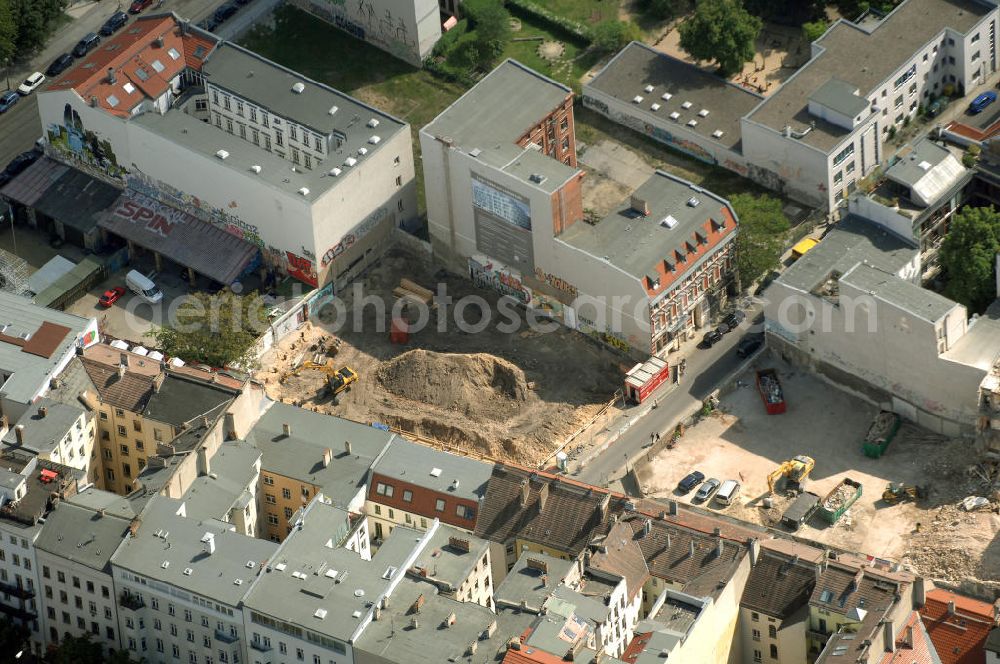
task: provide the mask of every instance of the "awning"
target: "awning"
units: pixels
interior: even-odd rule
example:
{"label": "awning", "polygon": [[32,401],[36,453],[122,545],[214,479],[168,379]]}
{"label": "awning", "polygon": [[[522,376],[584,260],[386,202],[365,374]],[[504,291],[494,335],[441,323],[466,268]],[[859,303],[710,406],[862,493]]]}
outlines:
{"label": "awning", "polygon": [[32,208],[49,187],[53,185],[70,167],[43,156],[3,187],[0,192],[5,198]]}
{"label": "awning", "polygon": [[792,251],[793,255],[798,256],[802,256],[818,244],[817,240],[810,238],[806,238],[801,240],[793,246]]}
{"label": "awning", "polygon": [[258,254],[257,246],[220,228],[175,208],[138,193],[127,190],[109,210],[100,217],[99,226],[146,249],[160,254],[170,260],[226,285],[233,283]]}

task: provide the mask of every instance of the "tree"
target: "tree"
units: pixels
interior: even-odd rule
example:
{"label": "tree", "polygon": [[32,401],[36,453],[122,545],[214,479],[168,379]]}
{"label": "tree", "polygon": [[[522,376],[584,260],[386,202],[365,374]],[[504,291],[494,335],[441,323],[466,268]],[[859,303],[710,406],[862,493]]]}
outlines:
{"label": "tree", "polygon": [[157,329],[154,333],[158,346],[168,355],[180,357],[186,361],[202,362],[214,367],[235,366],[246,368],[253,365],[252,348],[259,334],[267,328],[266,308],[262,299],[255,292],[243,297],[227,291],[214,295],[196,293],[186,297],[166,325]]}
{"label": "tree", "polygon": [[731,197],[730,201],[739,219],[739,227],[735,242],[737,257],[737,269],[741,284],[745,288],[776,267],[784,249],[790,224],[782,209],[782,204],[780,199],[767,195],[756,196],[749,194],[738,194]]}
{"label": "tree", "polygon": [[810,44],[821,37],[829,27],[825,20],[820,19],[812,22],[807,22],[802,25],[804,39]]}
{"label": "tree", "polygon": [[103,653],[101,644],[93,641],[90,634],[85,634],[82,638],[69,635],[65,636],[55,651],[48,656],[47,661],[51,664],[135,664],[135,660],[132,660],[124,650],[112,650],[107,654]]}
{"label": "tree", "polygon": [[740,71],[744,63],[753,58],[755,53],[755,41],[762,27],[762,21],[745,10],[739,0],[699,0],[695,13],[679,26],[681,48],[698,60],[715,60],[719,66],[719,72],[727,77]]}
{"label": "tree", "polygon": [[16,51],[17,37],[17,24],[8,0],[0,0],[0,64],[10,61],[13,57]]}
{"label": "tree", "polygon": [[678,4],[679,0],[645,0],[644,5],[644,11],[646,15],[655,20],[665,20],[673,18],[678,12]]}
{"label": "tree", "polygon": [[618,51],[632,41],[637,40],[641,37],[640,31],[634,23],[614,20],[601,23],[593,28],[592,41],[593,46],[600,51],[609,52]]}
{"label": "tree", "polygon": [[994,267],[996,254],[1000,252],[1000,215],[993,206],[985,207],[966,207],[958,212],[952,219],[949,230],[940,248],[940,261],[947,280],[945,294],[966,306],[970,312],[982,312],[996,296]]}
{"label": "tree", "polygon": [[744,6],[748,12],[766,21],[771,21],[787,25],[799,26],[806,22],[824,18],[825,12],[826,0],[744,0]]}
{"label": "tree", "polygon": [[30,633],[28,629],[22,625],[5,618],[0,623],[0,653],[11,653],[15,654],[26,648],[30,637]]}

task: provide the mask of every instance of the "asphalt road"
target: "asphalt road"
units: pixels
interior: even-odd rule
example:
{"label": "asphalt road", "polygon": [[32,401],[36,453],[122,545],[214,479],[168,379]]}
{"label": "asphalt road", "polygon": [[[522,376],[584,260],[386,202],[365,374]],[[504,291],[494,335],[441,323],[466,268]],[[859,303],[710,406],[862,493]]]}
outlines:
{"label": "asphalt road", "polygon": [[752,331],[757,332],[762,329],[762,315],[758,304],[748,312],[748,317],[753,319],[751,326],[746,323],[736,331],[725,335],[722,340],[710,349],[698,348],[688,356],[686,374],[678,388],[658,400],[658,405],[626,431],[601,454],[586,464],[573,478],[586,483],[604,486],[613,478],[621,476],[627,459],[635,458],[649,443],[651,432],[666,435],[678,421],[691,414],[706,397],[719,386],[720,382],[738,368],[745,360],[737,356],[735,347],[744,336]]}
{"label": "asphalt road", "polygon": [[[0,169],[17,154],[32,148],[35,142],[42,134],[41,124],[37,108],[37,101],[34,95],[22,98],[8,111],[0,116]],[[11,86],[15,89],[21,79],[11,80]],[[5,89],[5,81],[0,81],[0,89]]]}

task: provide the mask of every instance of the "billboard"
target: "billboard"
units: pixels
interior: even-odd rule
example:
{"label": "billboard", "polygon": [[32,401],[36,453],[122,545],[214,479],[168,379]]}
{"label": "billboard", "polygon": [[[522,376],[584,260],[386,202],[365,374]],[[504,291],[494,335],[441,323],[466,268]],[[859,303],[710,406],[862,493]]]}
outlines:
{"label": "billboard", "polygon": [[510,266],[528,272],[534,272],[531,226],[530,203],[528,199],[504,187],[472,173],[473,210],[477,250]]}

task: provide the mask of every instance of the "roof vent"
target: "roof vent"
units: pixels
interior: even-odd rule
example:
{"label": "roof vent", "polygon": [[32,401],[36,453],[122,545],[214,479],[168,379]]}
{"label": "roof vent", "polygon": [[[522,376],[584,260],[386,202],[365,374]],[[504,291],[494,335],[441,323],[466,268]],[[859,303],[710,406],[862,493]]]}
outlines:
{"label": "roof vent", "polygon": [[327,578],[335,579],[338,575],[338,571],[334,569],[330,568],[332,569],[327,569],[323,575]]}
{"label": "roof vent", "polygon": [[299,188],[297,193],[298,193],[303,196],[308,196],[310,192],[310,190],[306,187],[302,187],[300,188]]}
{"label": "roof vent", "polygon": [[692,103],[688,101],[686,101],[681,104],[682,108],[686,110],[691,108],[692,107]]}
{"label": "roof vent", "polygon": [[252,569],[254,568],[256,563],[252,560],[248,560],[244,566],[248,569]]}
{"label": "roof vent", "polygon": [[669,116],[672,120],[677,121],[679,120],[680,116],[679,112],[673,111],[675,112],[671,112]]}
{"label": "roof vent", "polygon": [[696,119],[692,119],[687,122],[687,126],[691,127],[695,127],[698,123]]}
{"label": "roof vent", "polygon": [[234,579],[234,585],[239,586],[240,586],[243,584],[243,580],[239,578],[235,578],[237,579]]}
{"label": "roof vent", "polygon": [[349,157],[344,161],[343,165],[347,167],[352,167],[357,164],[357,160],[353,157]]}
{"label": "roof vent", "polygon": [[665,101],[669,101],[672,97],[671,93],[666,92],[661,95],[661,99]]}
{"label": "roof vent", "polygon": [[325,618],[327,614],[327,610],[323,608],[317,608],[314,613],[314,617],[321,620]]}
{"label": "roof vent", "polygon": [[255,173],[259,174],[262,170],[260,165],[255,164],[251,166],[250,170],[254,172]]}
{"label": "roof vent", "polygon": [[533,173],[529,175],[529,180],[537,184],[541,184],[546,180],[545,176],[537,173]]}
{"label": "roof vent", "polygon": [[366,147],[360,147],[357,152],[359,156],[363,156],[367,155],[368,151]]}
{"label": "roof vent", "polygon": [[372,118],[367,122],[367,127],[371,128],[375,128],[379,126],[380,122],[377,118]]}
{"label": "roof vent", "polygon": [[430,475],[434,477],[439,477],[443,471],[439,468],[435,467],[430,471]]}
{"label": "roof vent", "polygon": [[302,94],[305,89],[305,84],[301,82],[297,82],[292,85],[291,89],[294,93],[298,94]]}
{"label": "roof vent", "polygon": [[721,138],[724,134],[724,133],[726,133],[721,130],[715,130],[712,134],[713,137],[717,139]]}
{"label": "roof vent", "polygon": [[653,85],[648,84],[644,87],[644,91],[647,93],[652,93],[654,89]]}
{"label": "roof vent", "polygon": [[167,569],[169,567],[170,563],[169,561],[163,561],[161,564],[161,568],[163,569]]}
{"label": "roof vent", "polygon": [[338,177],[342,172],[343,171],[339,168],[335,167],[331,169],[330,169],[329,173],[331,176]]}
{"label": "roof vent", "polygon": [[373,145],[377,145],[380,142],[381,138],[377,135],[373,135],[368,139],[368,143]]}
{"label": "roof vent", "polygon": [[470,156],[476,158],[483,152],[480,148],[473,148],[469,153]]}
{"label": "roof vent", "polygon": [[657,111],[660,109],[660,105],[657,103],[653,103],[650,108],[651,108],[652,111]]}
{"label": "roof vent", "polygon": [[701,109],[697,114],[701,117],[706,117],[709,115],[710,111],[707,109]]}
{"label": "roof vent", "polygon": [[218,158],[224,160],[228,158],[229,156],[229,152],[223,149],[219,149],[215,154]]}
{"label": "roof vent", "polygon": [[192,568],[185,568],[182,573],[186,576],[191,576],[193,572]]}
{"label": "roof vent", "polygon": [[693,196],[687,200],[687,206],[692,207],[696,207],[700,204],[700,200],[696,197]]}
{"label": "roof vent", "polygon": [[928,171],[931,167],[931,163],[925,160],[921,162],[917,165],[924,171]]}
{"label": "roof vent", "polygon": [[665,218],[660,221],[660,225],[668,229],[673,228],[678,224],[678,220],[671,215],[667,215]]}
{"label": "roof vent", "polygon": [[642,102],[644,98],[640,95],[636,95],[633,99],[633,103],[638,104],[642,103]]}
{"label": "roof vent", "polygon": [[334,105],[328,110],[328,114],[332,116],[336,114],[338,112],[339,108],[338,106]]}
{"label": "roof vent", "polygon": [[283,562],[282,562],[275,565],[275,569],[280,572],[282,572],[286,569],[287,565]]}

